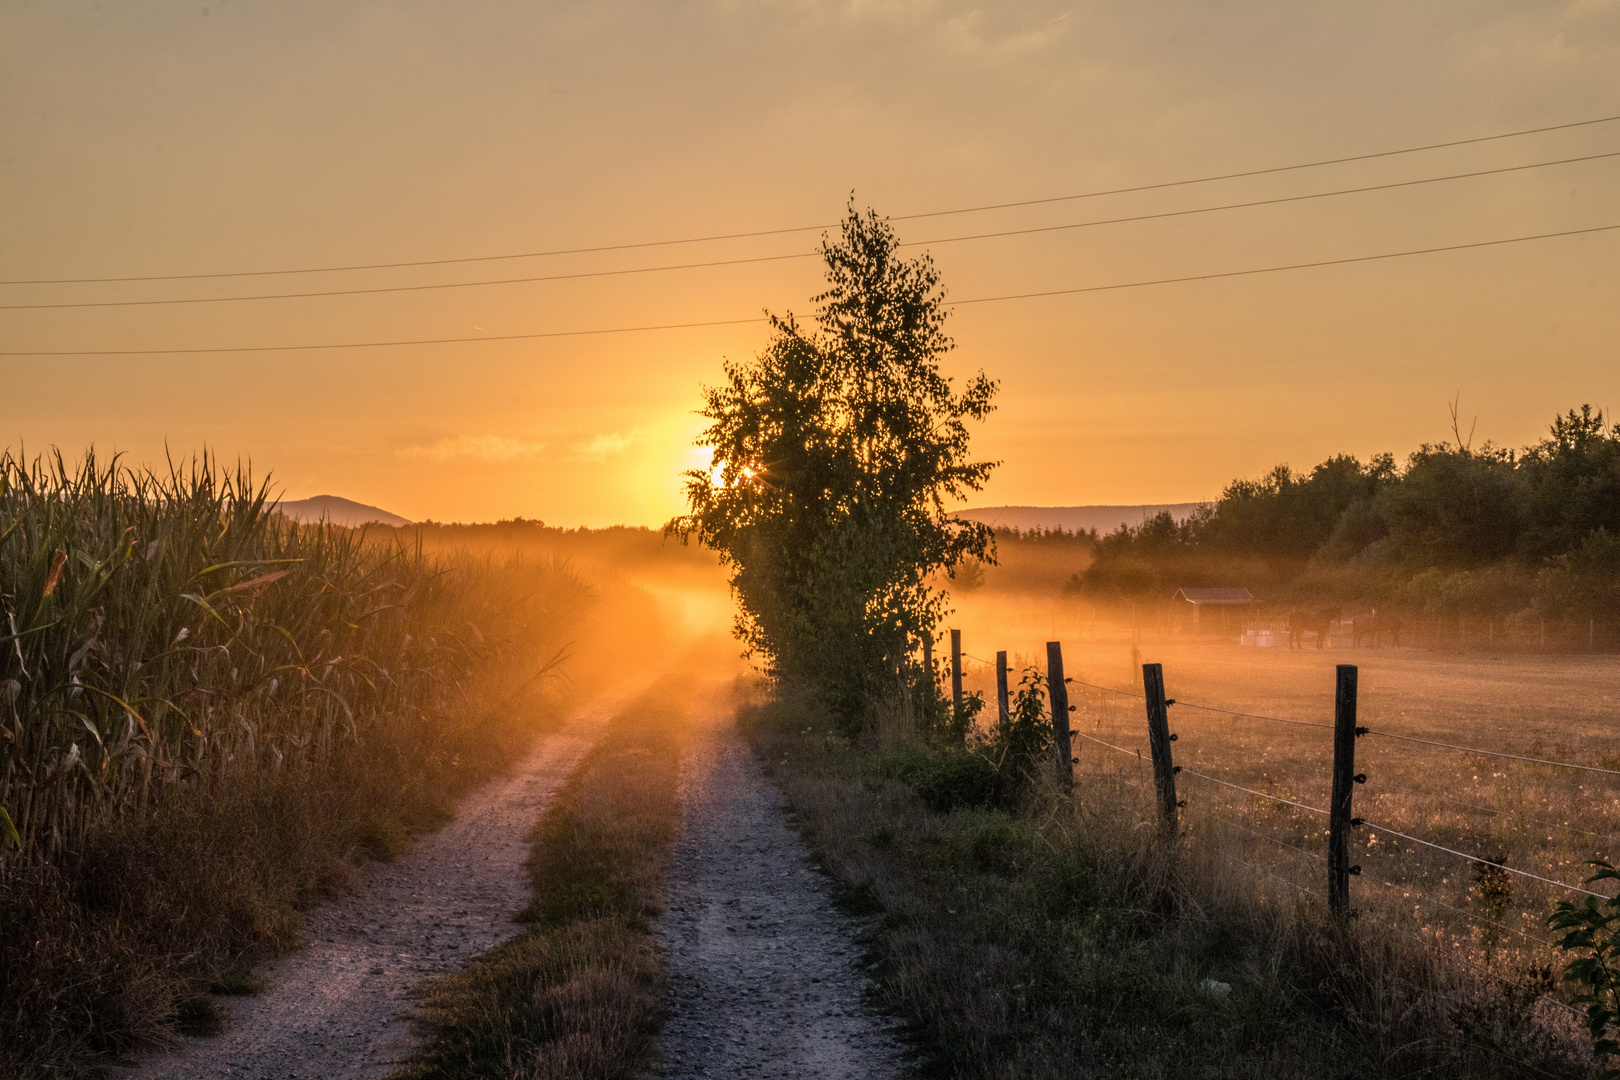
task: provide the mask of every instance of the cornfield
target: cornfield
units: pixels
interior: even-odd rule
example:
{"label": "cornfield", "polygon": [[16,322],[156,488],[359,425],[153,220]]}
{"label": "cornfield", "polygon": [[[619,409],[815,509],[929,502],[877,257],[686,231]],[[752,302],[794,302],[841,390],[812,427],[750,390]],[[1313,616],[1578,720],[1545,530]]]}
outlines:
{"label": "cornfield", "polygon": [[275,513],[267,484],[205,457],[158,472],[87,458],[72,467],[59,455],[31,461],[0,454],[0,837],[0,880],[16,867],[55,860],[108,818],[144,813],[174,788],[216,786],[245,771],[320,770],[342,752],[365,752],[376,741],[431,756],[447,710],[466,707],[464,683],[499,660],[513,678],[539,673],[556,654],[556,634],[524,633],[539,623],[566,626],[589,592],[565,567],[485,566],[447,570],[400,543],[378,544],[349,529],[298,525]]}

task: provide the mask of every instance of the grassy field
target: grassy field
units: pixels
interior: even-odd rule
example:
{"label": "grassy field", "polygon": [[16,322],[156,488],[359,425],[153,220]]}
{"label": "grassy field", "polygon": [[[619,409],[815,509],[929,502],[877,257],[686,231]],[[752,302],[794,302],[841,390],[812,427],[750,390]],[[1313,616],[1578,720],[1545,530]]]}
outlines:
{"label": "grassy field", "polygon": [[806,837],[855,910],[879,917],[872,941],[878,1004],[908,1020],[935,1073],[963,1077],[1121,1077],[1588,1076],[1593,1068],[1584,1040],[1570,1025],[1536,1010],[1543,983],[1517,978],[1482,980],[1433,942],[1393,934],[1369,920],[1338,932],[1310,903],[1280,890],[1257,889],[1255,870],[1234,859],[1229,845],[1195,838],[1173,851],[1155,843],[1147,816],[1098,799],[1072,807],[1050,789],[1039,791],[1017,810],[969,806],[933,811],[898,775],[889,752],[847,746],[812,712],[781,701],[760,709],[751,728],[757,748],[769,757]]}
{"label": "grassy field", "polygon": [[[1331,731],[1197,710],[1191,704],[1330,724],[1335,663],[1359,665],[1361,722],[1375,730],[1610,768],[1620,765],[1611,722],[1620,693],[1620,666],[1605,657],[1450,655],[1410,650],[1289,650],[1100,637],[1065,643],[1069,674],[1125,693],[1071,686],[1075,729],[1130,753],[1076,739],[1078,798],[1072,805],[1045,785],[1016,807],[928,808],[913,789],[915,739],[892,730],[851,745],[831,734],[827,720],[788,701],[762,706],[750,728],[824,860],[856,906],[885,914],[873,951],[882,960],[881,1001],[910,1019],[946,1074],[968,1076],[1110,1076],[1589,1075],[1594,1063],[1553,973],[1562,966],[1542,925],[1560,890],[1378,833],[1356,830],[1350,929],[1336,931],[1325,913],[1325,818],[1192,777],[1191,770],[1315,807],[1327,806]],[[1620,829],[1620,779],[1367,736],[1358,741],[1357,813],[1374,823],[1556,880],[1580,884],[1588,858],[1611,855]],[[1141,661],[1164,663],[1181,780],[1183,837],[1172,850],[1157,843],[1152,796],[1143,704],[1133,693],[1133,643]],[[1030,624],[996,642],[963,619],[967,652],[989,658],[998,646],[1029,663],[1051,627]],[[990,668],[971,664],[968,689],[994,690]],[[1230,985],[1230,992],[1205,990],[1205,978]]]}
{"label": "grassy field", "polygon": [[484,955],[468,970],[440,980],[427,990],[421,1015],[438,1030],[418,1063],[400,1074],[400,1080],[459,1080],[476,1077],[572,1080],[639,1077],[654,1060],[656,1034],[662,1024],[667,974],[647,935],[647,920],[662,909],[664,869],[678,819],[677,782],[685,719],[682,702],[692,694],[692,678],[664,682],[620,711],[535,827],[529,869],[535,893],[522,917],[532,929]]}
{"label": "grassy field", "polygon": [[459,793],[502,768],[573,701],[622,676],[622,649],[666,649],[659,605],[621,579],[589,583],[567,562],[513,552],[436,550],[381,542],[350,530],[298,526],[266,511],[264,486],[206,460],[156,474],[88,461],[81,466],[0,458],[0,873],[0,1041],[7,1073],[60,1076],[93,1069],[111,1055],[217,1024],[210,993],[251,990],[253,959],[296,945],[302,908],[341,887],[356,861],[397,856],[414,833],[444,821]]}
{"label": "grassy field", "polygon": [[[1620,702],[1620,664],[1608,657],[1451,654],[1389,649],[1286,650],[1169,642],[1137,644],[1141,660],[1164,663],[1178,763],[1190,770],[1321,809],[1328,804],[1332,732],[1203,710],[1199,706],[1331,724],[1335,663],[1359,666],[1359,721],[1371,730],[1609,769],[1620,767],[1620,744],[1612,723]],[[1369,778],[1356,792],[1356,814],[1393,830],[1558,881],[1580,885],[1590,859],[1620,856],[1620,778],[1398,741],[1372,734],[1357,741],[1357,769]],[[1555,963],[1543,924],[1552,903],[1568,892],[1365,828],[1357,831],[1352,859],[1364,869],[1351,886],[1360,915],[1406,933],[1441,934],[1463,961],[1500,971]],[[1326,818],[1182,774],[1185,825],[1203,842],[1228,848],[1262,873],[1257,887],[1323,891]],[[1133,757],[1083,739],[1077,740],[1081,791],[1147,813],[1152,770]],[[1126,750],[1147,752],[1144,707],[1135,697],[1075,686],[1077,731]],[[1086,642],[1065,651],[1074,678],[1131,692],[1130,641]],[[987,681],[976,671],[969,684]]]}

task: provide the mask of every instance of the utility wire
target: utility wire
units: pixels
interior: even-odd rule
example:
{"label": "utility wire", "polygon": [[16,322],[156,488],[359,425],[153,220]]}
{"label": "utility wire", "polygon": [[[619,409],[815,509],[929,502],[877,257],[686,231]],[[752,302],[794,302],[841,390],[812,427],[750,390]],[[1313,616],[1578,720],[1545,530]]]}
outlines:
{"label": "utility wire", "polygon": [[[302,274],[447,265],[638,249],[819,231],[835,227],[837,223],[718,234],[676,239],[558,249],[487,256],[251,271],[87,278],[3,280],[0,284],[66,284],[189,280]],[[894,216],[891,221],[915,220],[1102,197],[1280,173],[1482,143],[1619,121],[1619,115],[1379,152],[1172,181],[1057,196]]]}
{"label": "utility wire", "polygon": [[1343,265],[1387,259],[1487,247],[1620,229],[1620,223],[1603,226],[1469,243],[1364,256],[1282,265],[1245,270],[1094,286],[1005,295],[955,301],[959,305],[1099,292],[1140,287],[1239,277],[1335,265]]}
{"label": "utility wire", "polygon": [[[263,346],[104,350],[0,350],[0,356],[111,356],[281,352],[329,349],[451,344],[587,336],[768,322],[766,317],[727,320],[478,337]],[[950,303],[964,305],[1108,291],[1238,277],[1338,265],[1344,265],[1604,232],[1620,229],[1620,223],[1594,227],[1379,254],[1223,272],[1093,286],[957,300]],[[1127,693],[1099,685],[1098,689],[1122,694]]]}
{"label": "utility wire", "polygon": [[1616,121],[1620,119],[1618,115],[1577,122],[1395,150],[1260,169],[1070,195],[979,206],[961,209],[899,216],[891,220],[909,220],[963,213],[1012,208],[1120,194],[1124,194],[1294,171],[1453,147]]}
{"label": "utility wire", "polygon": [[248,346],[207,348],[39,352],[35,351],[14,351],[0,352],[0,356],[98,356],[121,355],[184,355],[191,354],[280,352],[353,348],[376,348],[400,346],[453,344],[601,335],[679,329],[752,324],[769,321],[763,317],[752,318],[569,331],[456,338],[263,346]]}
{"label": "utility wire", "polygon": [[[15,304],[0,304],[0,310],[41,310],[154,306],[292,299],[428,291],[598,278],[797,260],[816,257],[817,251],[678,264],[473,281],[234,296]],[[1593,160],[1620,157],[1620,150],[1582,157],[1330,191],[1147,214],[905,242],[897,247],[906,248],[1072,230],[1104,225],[1143,222],[1401,188]]]}
{"label": "utility wire", "polygon": [[670,271],[700,269],[813,258],[818,253],[810,251],[786,254],[668,265],[460,282],[236,296],[32,304],[2,304],[0,310],[29,310],[154,306],[292,299],[430,291],[634,275]]}
{"label": "utility wire", "polygon": [[1388,190],[1595,160],[1620,157],[1620,150],[1565,159],[1372,185],[1233,203],[1174,211],[1169,211],[1049,226],[1033,227],[901,243],[901,247],[1034,234],[1110,224],[1129,223],[1193,215],[1212,212],[1283,204],[1346,195]]}

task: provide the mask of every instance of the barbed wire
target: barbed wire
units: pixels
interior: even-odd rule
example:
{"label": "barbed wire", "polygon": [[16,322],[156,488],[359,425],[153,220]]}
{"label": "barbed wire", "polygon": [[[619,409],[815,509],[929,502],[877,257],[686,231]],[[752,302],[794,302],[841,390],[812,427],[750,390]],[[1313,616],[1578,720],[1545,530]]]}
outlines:
{"label": "barbed wire", "polygon": [[1555,886],[1570,891],[1605,900],[1612,899],[1607,895],[1553,879],[1544,877],[1478,856],[1463,852],[1391,829],[1362,819],[1361,824],[1368,828],[1394,836],[1462,858],[1470,862],[1497,867],[1507,872]]}
{"label": "barbed wire", "polygon": [[[1512,816],[1514,812],[1490,808],[1449,798],[1442,795],[1424,794],[1403,790],[1387,788],[1377,793],[1377,797],[1388,795],[1400,795],[1419,800],[1431,799],[1493,816]],[[1524,821],[1552,828],[1562,829],[1597,839],[1602,839],[1615,843],[1620,843],[1620,839],[1610,834],[1599,833],[1579,828],[1571,825],[1523,815]]]}
{"label": "barbed wire", "polygon": [[1177,697],[1173,704],[1199,710],[1249,718],[1278,722],[1287,724],[1332,730],[1334,725],[1320,722],[1299,720],[1245,712],[1197,704]]}
{"label": "barbed wire", "polygon": [[[1488,979],[1501,979],[1500,975],[1472,960],[1460,955],[1453,954],[1448,957],[1452,962],[1457,963]],[[1549,992],[1543,992],[1537,997],[1536,1001],[1544,1001],[1560,1009],[1585,1019],[1584,1011],[1557,999]],[[1418,931],[1393,923],[1388,925],[1387,929],[1409,936],[1427,946],[1435,944]],[[1502,1056],[1500,1052],[1486,1044],[1475,1041],[1476,1045]],[[1472,918],[1471,914],[1442,903],[1439,905],[1457,911]],[[1543,1075],[1555,1075],[1531,1066]],[[1521,933],[1503,925],[1502,929],[1515,933]],[[1521,1065],[1528,1064],[1509,1058],[1505,1058]]]}
{"label": "barbed wire", "polygon": [[1140,749],[1133,750],[1124,748],[1086,734],[1071,728],[1071,735],[1079,737],[1125,754],[1133,756],[1139,761],[1144,760]]}
{"label": "barbed wire", "polygon": [[[1410,899],[1449,910],[1479,924],[1492,926],[1523,938],[1531,943],[1544,947],[1550,947],[1552,943],[1545,938],[1537,938],[1504,923],[1497,922],[1421,893],[1415,894],[1408,891],[1403,893],[1403,899]],[[1409,888],[1390,881],[1382,881],[1377,878],[1368,878],[1372,883],[1381,885],[1392,890],[1404,890]]]}
{"label": "barbed wire", "polygon": [[1131,691],[1126,691],[1087,682],[1070,677],[1067,681],[1076,685],[1085,686],[1095,689],[1124,696],[1145,700],[1145,694]]}
{"label": "barbed wire", "polygon": [[1325,862],[1326,856],[1303,848],[1242,824],[1234,819],[1207,809],[1202,809],[1202,813],[1229,826],[1233,827],[1318,861]]}
{"label": "barbed wire", "polygon": [[1265,799],[1292,806],[1322,815],[1329,815],[1328,811],[1239,785],[1180,766],[1181,773],[1199,778]]}
{"label": "barbed wire", "polygon": [[1364,734],[1465,752],[1552,766],[1619,776],[1620,770],[1616,770],[1549,759],[1536,758],[1503,752],[1391,733],[1366,727]]}

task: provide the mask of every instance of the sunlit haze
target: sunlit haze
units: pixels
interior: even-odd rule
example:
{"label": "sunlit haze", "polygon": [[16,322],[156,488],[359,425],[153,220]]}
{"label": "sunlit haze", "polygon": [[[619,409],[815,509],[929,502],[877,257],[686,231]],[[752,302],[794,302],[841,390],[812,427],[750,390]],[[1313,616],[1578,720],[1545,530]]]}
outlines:
{"label": "sunlit haze", "polygon": [[[1620,151],[1620,121],[1221,182],[908,220],[913,215],[1257,170],[1620,116],[1620,3],[1129,4],[783,3],[750,4],[82,3],[63,0],[0,9],[0,276],[5,282],[294,270],[593,248],[836,223],[848,199],[892,217],[909,253],[931,252],[955,301],[1218,274],[1620,225],[1620,157],[1541,165]],[[811,232],[434,266],[188,280],[0,285],[0,446],[124,452],[136,464],[207,449],[271,472],[287,498],[338,494],[421,521],[535,517],[560,525],[658,524],[680,509],[679,472],[709,463],[693,446],[701,386],[766,341],[762,322],[516,340],[271,352],[27,355],[481,338],[758,319],[763,311],[808,313],[821,281]],[[1288,271],[959,306],[949,370],[959,381],[982,368],[1003,387],[974,452],[1003,462],[976,505],[1170,504],[1214,497],[1229,479],[1344,452],[1365,456],[1449,437],[1451,399],[1482,439],[1522,446],[1572,404],[1617,405],[1620,230]],[[1524,165],[1538,168],[1266,206],[960,242],[953,237],[1251,202]],[[145,306],[17,309],[34,305],[325,292],[586,273],[606,276],[384,293]],[[630,274],[621,271],[774,256],[777,260]]]}

